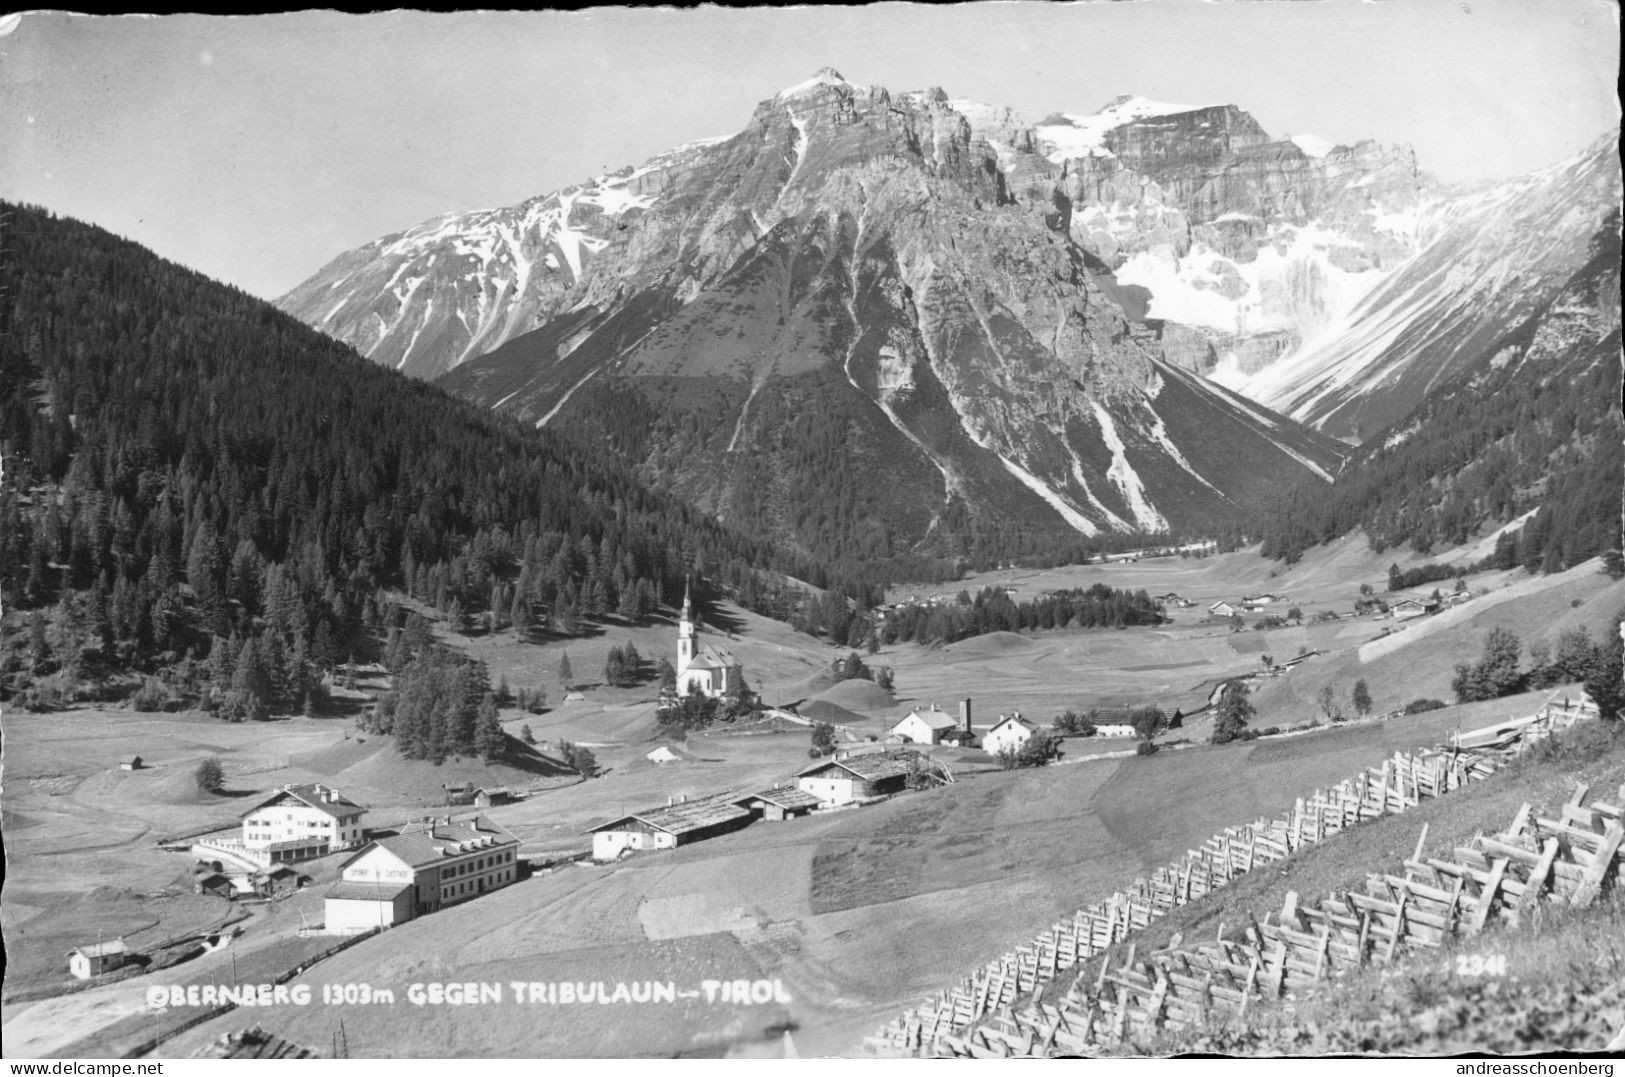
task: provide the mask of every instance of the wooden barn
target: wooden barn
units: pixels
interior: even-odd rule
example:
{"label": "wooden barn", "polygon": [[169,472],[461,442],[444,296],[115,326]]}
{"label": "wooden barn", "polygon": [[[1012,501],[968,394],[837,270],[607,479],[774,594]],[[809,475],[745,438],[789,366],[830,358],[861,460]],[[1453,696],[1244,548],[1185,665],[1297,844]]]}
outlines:
{"label": "wooden barn", "polygon": [[235,896],[236,888],[229,877],[219,872],[211,872],[198,878],[194,885],[195,893],[213,895],[231,899]]}
{"label": "wooden barn", "polygon": [[594,860],[614,860],[628,850],[643,850],[672,848],[732,831],[749,824],[757,816],[724,794],[693,800],[675,800],[664,807],[626,815],[592,828]]}
{"label": "wooden barn", "polygon": [[770,821],[782,821],[810,812],[816,808],[819,802],[816,797],[794,786],[782,786],[736,798],[734,803],[749,810],[757,817]]}
{"label": "wooden barn", "polygon": [[888,755],[873,756],[839,758],[811,764],[797,774],[797,788],[824,803],[843,804],[899,792],[907,786],[908,764],[904,759]]}
{"label": "wooden barn", "polygon": [[298,872],[284,864],[279,864],[268,869],[255,873],[253,883],[255,893],[261,896],[277,896],[283,894],[296,892],[308,880]]}

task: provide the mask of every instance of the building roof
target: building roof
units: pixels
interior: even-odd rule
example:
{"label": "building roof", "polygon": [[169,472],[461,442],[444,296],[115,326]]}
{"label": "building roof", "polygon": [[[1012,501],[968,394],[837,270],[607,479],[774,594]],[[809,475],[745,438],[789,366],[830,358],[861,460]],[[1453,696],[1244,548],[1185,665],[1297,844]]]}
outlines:
{"label": "building roof", "polygon": [[989,734],[1005,725],[1015,723],[1031,731],[1036,731],[1039,725],[1017,714],[1004,716],[989,730]]}
{"label": "building roof", "polygon": [[88,957],[108,956],[127,953],[128,947],[122,938],[77,947],[69,951],[70,956],[75,953]]}
{"label": "building roof", "polygon": [[798,777],[808,776],[832,768],[842,768],[859,780],[872,781],[908,773],[908,766],[903,760],[883,755],[866,756],[824,761],[812,764],[797,773]]}
{"label": "building roof", "polygon": [[327,890],[324,896],[329,899],[391,901],[401,893],[411,888],[411,883],[376,884],[371,882],[339,881]]}
{"label": "building roof", "polygon": [[919,718],[934,730],[948,729],[959,725],[958,719],[946,712],[933,709],[926,711],[912,711],[893,725],[893,729],[912,718]]}
{"label": "building roof", "polygon": [[638,821],[651,828],[678,835],[749,817],[751,813],[737,804],[738,797],[730,799],[728,793],[629,814],[588,829],[588,833],[619,829],[629,821]]}
{"label": "building roof", "polygon": [[731,652],[706,643],[700,647],[686,668],[691,669],[708,669],[741,668],[742,664]]}
{"label": "building roof", "polygon": [[398,834],[377,839],[345,862],[346,866],[376,847],[383,848],[411,867],[425,867],[453,856],[468,854],[483,850],[518,845],[518,839],[501,827],[480,816],[472,820],[452,823],[438,822],[407,829]]}
{"label": "building roof", "polygon": [[291,799],[322,812],[335,819],[339,819],[367,811],[365,807],[354,802],[329,786],[313,782],[313,784],[285,786],[257,805],[242,814],[244,818],[262,809]]}
{"label": "building roof", "polygon": [[196,882],[198,886],[206,886],[222,884],[232,885],[230,878],[222,873],[212,872],[198,878]]}
{"label": "building roof", "polygon": [[286,865],[277,865],[258,872],[257,874],[268,877],[299,874],[296,870]]}
{"label": "building roof", "polygon": [[755,800],[761,800],[775,805],[787,811],[815,807],[819,802],[818,798],[794,786],[782,786],[736,798],[734,803],[742,804]]}

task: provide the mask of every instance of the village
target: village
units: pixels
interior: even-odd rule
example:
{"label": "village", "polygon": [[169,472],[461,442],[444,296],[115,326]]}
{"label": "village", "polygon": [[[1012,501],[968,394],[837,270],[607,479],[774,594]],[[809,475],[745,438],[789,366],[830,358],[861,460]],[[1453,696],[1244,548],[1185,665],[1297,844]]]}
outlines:
{"label": "village", "polygon": [[[1427,683],[1416,662],[1465,617],[1516,618],[1520,601],[1565,610],[1593,593],[1581,576],[1528,585],[1491,576],[1400,622],[1393,593],[1382,622],[1359,614],[1346,570],[1224,598],[1202,559],[1159,558],[1091,567],[1094,578],[1150,587],[1167,612],[1164,626],[1121,632],[992,633],[942,647],[894,646],[877,656],[895,668],[899,691],[831,676],[846,652],[819,655],[784,626],[731,613],[727,629],[704,623],[688,605],[635,639],[656,654],[663,634],[685,689],[712,698],[747,683],[765,699],[756,718],[680,734],[654,723],[649,697],[579,682],[545,716],[517,710],[504,722],[511,737],[536,724],[544,756],[566,741],[590,746],[604,764],[592,779],[564,773],[541,780],[506,768],[424,767],[407,800],[376,740],[350,734],[313,755],[304,745],[331,744],[338,726],[319,720],[242,730],[273,739],[247,748],[269,765],[233,765],[231,821],[130,846],[129,862],[185,856],[192,899],[196,935],[132,931],[92,918],[56,952],[57,982],[118,991],[127,982],[206,982],[222,968],[325,968],[357,978],[377,956],[435,939],[480,938],[570,894],[601,895],[549,935],[518,975],[546,979],[541,955],[606,936],[599,916],[632,916],[632,933],[649,943],[721,931],[766,954],[785,944],[774,924],[820,924],[819,953],[841,953],[873,931],[869,917],[902,900],[926,923],[951,915],[947,894],[1011,877],[1036,897],[1058,869],[1047,833],[976,823],[998,802],[1044,818],[1072,800],[1061,789],[1117,787],[1133,772],[1170,775],[1193,788],[1228,788],[1233,777],[1209,763],[1210,709],[1227,684],[1246,683],[1263,712],[1254,743],[1282,745],[1255,757],[1289,766],[1258,790],[1297,788],[1297,768],[1317,760],[1315,743],[1416,744],[1502,728],[1563,703],[1552,692],[1413,715],[1400,706]],[[105,742],[123,749],[112,766],[124,791],[156,780],[177,788],[185,754],[133,735]],[[1319,722],[1314,700],[1323,687],[1395,671],[1372,714]],[[519,680],[527,649],[497,640],[487,644],[494,671]],[[925,826],[935,855],[896,860],[897,837]],[[1018,599],[1076,584],[1061,574],[1004,584]],[[42,968],[16,1006],[64,991]],[[1059,749],[1044,767],[1014,762],[1035,738]],[[1184,724],[1136,727],[1132,712],[1157,706]],[[1058,719],[1069,710],[1094,714],[1087,737]],[[377,672],[362,675],[358,705],[386,687]],[[901,984],[935,982],[947,965],[922,966]],[[1281,613],[1281,623],[1237,633],[1231,616],[1263,621]],[[943,857],[970,834],[977,852],[970,861]],[[1596,712],[1571,684],[1563,697],[1584,715]],[[275,1032],[313,1047],[311,1033],[283,1025]],[[774,882],[781,860],[797,883],[787,892]],[[212,1038],[247,1034],[221,1017]],[[853,944],[821,934],[846,920]],[[1052,911],[1041,899],[1031,907],[1035,921]],[[1161,752],[1141,764],[1148,743]]]}
{"label": "village", "polygon": [[[274,899],[304,889],[312,880],[296,866],[343,854],[335,881],[323,891],[323,920],[305,931],[347,936],[377,931],[460,904],[520,881],[524,873],[519,839],[484,813],[458,820],[448,812],[377,829],[367,825],[368,808],[326,783],[285,784],[242,813],[239,827],[165,845],[172,851],[187,850],[196,860],[194,891],[231,900]],[[667,850],[728,834],[758,821],[777,822],[875,804],[910,790],[953,783],[954,766],[934,749],[952,748],[977,761],[960,773],[1011,766],[1035,734],[1059,735],[1014,709],[978,729],[973,723],[973,699],[966,696],[953,714],[932,705],[913,709],[871,736],[840,726],[845,743],[811,750],[816,760],[760,788],[671,795],[665,803],[631,811],[588,828],[581,859],[606,864],[639,852]],[[742,662],[723,646],[701,642],[692,604],[687,596],[677,618],[676,671],[680,691],[719,699],[746,679]],[[134,955],[122,938],[79,945],[68,953],[68,971],[85,981],[126,967]],[[511,789],[444,782],[446,808],[490,809],[524,799]],[[1207,606],[1208,619],[1224,621],[1289,605],[1288,595],[1265,592]],[[1436,612],[1472,597],[1464,583],[1445,600],[1405,597],[1385,606],[1379,615],[1401,620]],[[1308,651],[1219,683],[1207,697],[1213,706],[1227,684],[1283,674],[1320,651]],[[1141,738],[1147,732],[1127,721],[1091,723],[1087,735],[1105,740]],[[682,748],[663,744],[643,754],[645,760],[658,766],[683,760]],[[817,725],[790,709],[768,708],[768,717],[804,726]],[[1197,605],[1176,591],[1157,597],[1168,609],[1187,610]],[[125,772],[143,768],[140,755],[120,762]],[[1294,607],[1288,618],[1296,624],[1303,615]]]}

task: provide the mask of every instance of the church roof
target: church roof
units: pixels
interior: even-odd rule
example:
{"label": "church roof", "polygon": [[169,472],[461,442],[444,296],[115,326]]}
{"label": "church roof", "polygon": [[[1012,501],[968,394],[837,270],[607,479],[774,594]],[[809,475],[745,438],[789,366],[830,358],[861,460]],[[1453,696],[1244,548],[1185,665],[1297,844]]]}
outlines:
{"label": "church roof", "polygon": [[743,664],[729,651],[707,644],[699,648],[695,656],[687,667],[691,669],[696,668],[707,669],[740,668]]}

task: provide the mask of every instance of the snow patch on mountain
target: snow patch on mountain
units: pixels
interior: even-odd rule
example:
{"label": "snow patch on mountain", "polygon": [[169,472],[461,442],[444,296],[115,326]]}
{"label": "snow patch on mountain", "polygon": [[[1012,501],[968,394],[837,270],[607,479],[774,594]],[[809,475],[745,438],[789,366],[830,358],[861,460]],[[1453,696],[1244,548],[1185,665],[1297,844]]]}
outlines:
{"label": "snow patch on mountain", "polygon": [[1070,526],[1088,536],[1099,535],[1100,528],[1078,512],[1076,508],[1037,476],[1000,453],[995,452],[997,459],[1019,481],[1051,506]]}
{"label": "snow patch on mountain", "polygon": [[1159,531],[1167,529],[1167,522],[1146,497],[1143,483],[1128,461],[1125,446],[1118,433],[1112,416],[1099,401],[1090,400],[1103,441],[1113,456],[1106,476],[1126,499],[1137,524],[1146,530]]}
{"label": "snow patch on mountain", "polygon": [[1115,529],[1123,531],[1133,531],[1133,526],[1111,511],[1096,497],[1090,488],[1082,466],[1082,460],[1069,445],[1068,450],[1072,463],[1072,477],[1080,488],[1085,498],[1096,511]]}
{"label": "snow patch on mountain", "polygon": [[1033,129],[1039,140],[1051,149],[1047,159],[1060,165],[1070,158],[1089,156],[1112,157],[1112,153],[1104,145],[1106,133],[1118,127],[1143,119],[1187,113],[1213,106],[1176,104],[1154,101],[1135,95],[1123,95],[1093,115],[1062,114],[1063,123],[1038,125]]}
{"label": "snow patch on mountain", "polygon": [[860,92],[867,88],[850,83],[832,68],[824,68],[810,78],[797,83],[779,92],[776,97],[783,98],[796,96],[827,85],[847,85]]}

